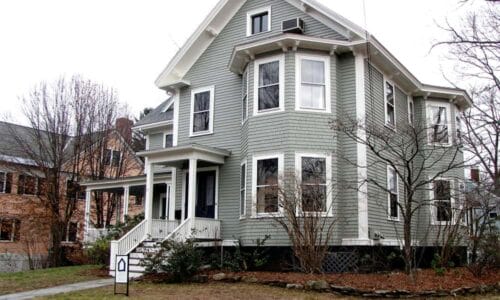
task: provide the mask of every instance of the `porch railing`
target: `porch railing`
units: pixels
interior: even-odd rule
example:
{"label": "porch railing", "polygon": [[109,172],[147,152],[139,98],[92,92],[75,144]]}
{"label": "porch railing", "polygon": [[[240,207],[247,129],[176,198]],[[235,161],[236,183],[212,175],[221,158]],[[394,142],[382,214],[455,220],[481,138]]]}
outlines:
{"label": "porch railing", "polygon": [[199,218],[191,218],[183,221],[173,232],[168,235],[165,239],[174,239],[182,241],[187,239],[208,240],[216,240],[220,239],[220,222],[219,220]]}
{"label": "porch railing", "polygon": [[117,241],[111,241],[110,258],[110,269],[114,271],[116,255],[125,255],[133,250],[145,239],[147,231],[147,220],[144,220]]}
{"label": "porch railing", "polygon": [[154,219],[153,221],[152,219],[151,233],[151,237],[155,239],[161,239],[166,237],[178,227],[179,223],[178,221],[165,220],[161,219]]}

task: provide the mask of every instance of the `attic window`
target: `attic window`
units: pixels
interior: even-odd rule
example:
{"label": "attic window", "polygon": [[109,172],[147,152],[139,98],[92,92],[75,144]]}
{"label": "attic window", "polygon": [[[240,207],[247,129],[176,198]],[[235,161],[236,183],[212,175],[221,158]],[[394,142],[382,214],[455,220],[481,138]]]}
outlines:
{"label": "attic window", "polygon": [[250,36],[261,33],[271,31],[271,7],[263,8],[251,11],[247,13],[247,36]]}

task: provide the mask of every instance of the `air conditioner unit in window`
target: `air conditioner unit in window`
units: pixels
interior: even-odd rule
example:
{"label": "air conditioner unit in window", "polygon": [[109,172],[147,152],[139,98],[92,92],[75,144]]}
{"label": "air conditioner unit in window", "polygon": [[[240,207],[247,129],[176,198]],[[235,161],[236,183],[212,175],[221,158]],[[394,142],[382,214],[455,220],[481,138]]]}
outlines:
{"label": "air conditioner unit in window", "polygon": [[304,21],[300,18],[297,18],[288,20],[282,22],[282,32],[285,33],[297,33],[301,34],[304,33]]}

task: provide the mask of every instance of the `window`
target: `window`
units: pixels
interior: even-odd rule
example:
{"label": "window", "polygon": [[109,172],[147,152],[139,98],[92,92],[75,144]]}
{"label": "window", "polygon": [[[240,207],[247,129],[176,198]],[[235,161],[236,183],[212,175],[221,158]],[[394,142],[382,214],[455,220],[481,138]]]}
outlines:
{"label": "window", "polygon": [[254,190],[255,208],[257,216],[263,216],[278,213],[279,211],[279,189],[280,181],[279,177],[283,175],[283,155],[254,157],[253,164],[253,174]]}
{"label": "window", "polygon": [[456,118],[455,116],[456,124],[455,122],[456,130],[456,137],[455,135],[457,145],[461,145],[462,143],[462,122],[460,112],[457,107],[456,109]]}
{"label": "window", "polygon": [[44,178],[37,178],[38,182],[37,187],[37,194],[38,196],[42,195],[46,195],[47,191],[47,180]]}
{"label": "window", "polygon": [[192,91],[191,104],[191,117],[190,132],[190,136],[195,136],[200,135],[209,134],[213,133],[213,121],[214,99],[214,87],[210,87],[206,88],[197,89]]}
{"label": "window", "polygon": [[279,57],[273,57],[265,59],[256,60],[255,65],[255,87],[254,95],[255,99],[254,104],[254,113],[256,114],[274,111],[280,111],[284,109],[284,86],[283,82],[284,78],[284,56],[280,55]]}
{"label": "window", "polygon": [[242,123],[243,123],[247,120],[248,116],[248,88],[249,84],[248,77],[248,67],[247,67],[242,76]]}
{"label": "window", "polygon": [[327,205],[326,201],[327,197],[326,158],[308,157],[301,157],[301,201],[302,211],[307,212],[327,212]]}
{"label": "window", "polygon": [[37,179],[36,177],[23,174],[20,174],[18,178],[18,194],[25,195],[34,195],[36,194],[37,184]]}
{"label": "window", "polygon": [[134,205],[138,206],[142,206],[143,204],[143,197],[145,196],[141,195],[137,195],[136,194],[135,199]]}
{"label": "window", "polygon": [[298,53],[296,61],[296,76],[297,80],[296,95],[296,109],[301,110],[316,110],[331,111],[330,98],[330,76],[329,72],[330,60],[329,56],[303,55],[299,55]]}
{"label": "window", "polygon": [[118,151],[113,150],[112,152],[111,165],[114,167],[118,167],[120,165],[121,153],[122,152]]}
{"label": "window", "polygon": [[11,193],[12,179],[12,173],[4,172],[0,172],[0,193]]}
{"label": "window", "polygon": [[241,217],[245,216],[246,210],[246,163],[242,163],[241,165],[240,174],[240,217]]}
{"label": "window", "polygon": [[399,220],[399,209],[398,202],[399,204],[398,181],[398,177],[395,169],[388,165],[387,170],[387,179],[388,201],[388,209],[389,219],[394,220]]}
{"label": "window", "polygon": [[78,223],[74,222],[69,222],[66,231],[65,242],[68,242],[73,243],[77,241],[78,227]]}
{"label": "window", "polygon": [[107,166],[111,165],[113,167],[118,167],[120,164],[121,156],[121,152],[119,151],[114,150],[110,149],[105,149],[103,155],[103,159],[102,161],[103,165]]}
{"label": "window", "polygon": [[450,145],[450,128],[449,123],[450,115],[449,105],[444,103],[433,103],[428,105],[429,131],[429,139],[430,143],[435,144]]}
{"label": "window", "polygon": [[247,13],[247,36],[249,36],[260,33],[265,32],[271,31],[271,7],[263,8],[251,11]]}
{"label": "window", "polygon": [[107,166],[110,165],[111,161],[112,150],[108,149],[105,149],[103,155],[103,165]]}
{"label": "window", "polygon": [[408,97],[408,121],[410,125],[414,126],[415,124],[415,111],[413,97],[409,96]]}
{"label": "window", "polygon": [[386,125],[391,126],[389,127],[395,128],[395,86],[389,82],[385,80],[385,111],[386,115],[385,119]]}
{"label": "window", "polygon": [[81,186],[76,182],[71,180],[67,180],[66,183],[66,198],[75,200],[77,199],[81,200],[85,200],[85,188]]}
{"label": "window", "polygon": [[21,221],[16,219],[0,218],[0,241],[9,242],[13,242],[19,240],[20,222]]}
{"label": "window", "polygon": [[433,206],[432,204],[433,212],[433,223],[437,225],[443,225],[449,222],[451,222],[453,217],[452,212],[452,180],[436,180],[433,182],[432,193],[432,198]]}
{"label": "window", "polygon": [[164,148],[169,148],[173,147],[173,134],[169,133],[168,133],[163,137],[165,137],[164,144]]}

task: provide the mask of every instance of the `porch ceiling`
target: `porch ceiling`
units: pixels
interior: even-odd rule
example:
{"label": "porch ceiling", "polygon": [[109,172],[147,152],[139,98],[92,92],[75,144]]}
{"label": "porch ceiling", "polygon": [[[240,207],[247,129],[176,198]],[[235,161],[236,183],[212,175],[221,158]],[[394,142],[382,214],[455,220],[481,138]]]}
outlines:
{"label": "porch ceiling", "polygon": [[196,159],[215,164],[224,164],[225,158],[230,156],[231,152],[227,150],[196,144],[190,144],[192,145],[181,146],[163,149],[139,152],[137,155],[147,158],[149,163],[155,164],[174,165],[190,159]]}

